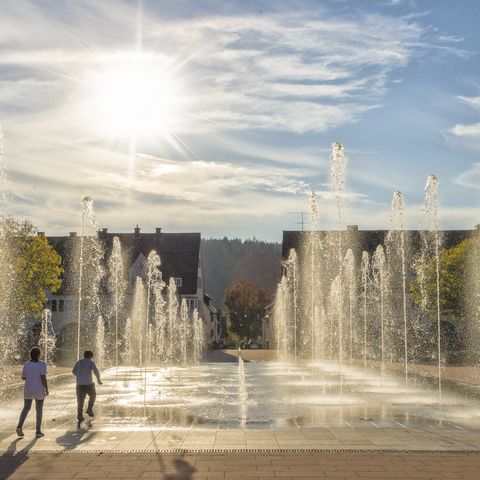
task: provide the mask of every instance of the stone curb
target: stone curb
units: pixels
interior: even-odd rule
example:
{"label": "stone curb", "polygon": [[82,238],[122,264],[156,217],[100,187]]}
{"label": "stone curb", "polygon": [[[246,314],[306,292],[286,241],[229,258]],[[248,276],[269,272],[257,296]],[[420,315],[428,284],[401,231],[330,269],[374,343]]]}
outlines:
{"label": "stone curb", "polygon": [[64,454],[68,455],[85,454],[96,454],[100,455],[109,454],[155,454],[159,453],[164,454],[205,454],[209,455],[216,454],[270,454],[270,455],[294,453],[295,454],[309,453],[320,454],[352,454],[350,453],[389,455],[390,454],[409,455],[413,454],[432,455],[449,455],[453,454],[458,455],[480,455],[480,449],[464,450],[439,450],[419,449],[415,450],[409,449],[374,449],[370,448],[360,449],[313,449],[308,449],[132,449],[112,450],[78,449],[66,450],[62,449],[40,450],[17,450],[9,449],[0,451],[0,455],[35,454]]}

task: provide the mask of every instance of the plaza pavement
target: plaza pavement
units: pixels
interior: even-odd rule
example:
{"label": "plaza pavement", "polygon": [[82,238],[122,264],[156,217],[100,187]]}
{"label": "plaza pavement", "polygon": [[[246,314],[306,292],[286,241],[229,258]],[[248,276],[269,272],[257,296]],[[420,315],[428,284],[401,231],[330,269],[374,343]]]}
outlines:
{"label": "plaza pavement", "polygon": [[[480,370],[478,366],[441,366],[442,380],[463,384],[478,386],[480,385]],[[268,362],[277,360],[277,352],[274,350],[260,350],[241,350],[240,354],[246,362],[254,361]],[[417,376],[430,378],[435,381],[438,379],[438,366],[435,364],[414,364],[412,363],[408,365],[409,373]],[[209,353],[208,357],[210,361],[237,361],[239,354],[238,350],[231,349],[221,350],[217,350]],[[387,374],[395,374],[399,376],[403,376],[404,364],[399,362],[395,363],[389,362],[385,364],[385,370]],[[374,360],[368,360],[367,365],[369,370],[379,372],[381,368],[381,362]],[[354,362],[352,365],[363,368],[363,362]]]}
{"label": "plaza pavement", "polygon": [[400,479],[480,479],[480,432],[476,430],[421,426],[387,428],[371,425],[363,427],[336,427],[256,430],[252,429],[218,430],[211,429],[120,431],[102,431],[94,426],[78,430],[72,427],[48,429],[44,438],[35,440],[33,430],[27,428],[25,438],[21,439],[2,430],[0,445],[0,480],[81,479],[127,479],[154,478],[167,480],[270,479]]}
{"label": "plaza pavement", "polygon": [[[173,452],[182,451],[211,451],[260,450],[264,451],[291,450],[305,451],[322,449],[335,450],[348,450],[355,449],[367,451],[383,450],[402,451],[410,450],[421,451],[461,451],[480,452],[480,431],[463,428],[431,426],[422,425],[403,427],[378,427],[370,421],[368,426],[309,427],[305,428],[273,429],[182,429],[103,430],[94,426],[77,429],[73,420],[69,426],[45,429],[46,436],[27,447],[30,452],[47,452],[56,453],[77,451],[86,452],[161,451]],[[0,452],[23,449],[34,437],[34,430],[30,428],[25,430],[25,438],[18,441],[13,429],[0,431]]]}
{"label": "plaza pavement", "polygon": [[[25,439],[18,439],[13,431],[12,424],[0,426],[0,480],[9,479],[17,480],[50,479],[155,478],[169,480],[242,479],[325,479],[471,479],[480,480],[480,429],[448,423],[428,425],[411,422],[404,424],[393,421],[383,424],[367,419],[338,426],[304,427],[295,424],[289,428],[240,429],[214,428],[166,428],[114,429],[111,424],[103,423],[101,417],[90,428],[84,427],[78,430],[73,419],[55,426],[50,425],[45,429],[46,437],[36,440],[31,427],[25,429]],[[467,381],[478,383],[476,376],[472,375]]]}
{"label": "plaza pavement", "polygon": [[62,479],[139,479],[152,478],[166,480],[254,480],[267,479],[296,480],[329,479],[343,480],[366,479],[388,480],[419,479],[426,480],[453,479],[478,480],[480,476],[480,458],[478,454],[460,453],[371,453],[344,452],[340,454],[328,452],[318,453],[192,453],[175,454],[155,453],[131,454],[115,454],[85,453],[74,455],[61,454],[53,455],[39,454],[5,454],[0,457],[0,479],[19,480]]}

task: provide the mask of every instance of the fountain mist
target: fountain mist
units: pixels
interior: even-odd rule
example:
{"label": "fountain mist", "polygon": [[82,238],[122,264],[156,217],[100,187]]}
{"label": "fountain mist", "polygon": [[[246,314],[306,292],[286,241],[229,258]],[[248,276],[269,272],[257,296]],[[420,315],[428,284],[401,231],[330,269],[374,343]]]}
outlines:
{"label": "fountain mist", "polygon": [[5,215],[6,212],[4,210],[7,203],[7,192],[6,188],[7,178],[7,166],[6,157],[4,151],[4,147],[5,141],[3,131],[0,124],[0,201],[1,215]]}
{"label": "fountain mist", "polygon": [[187,365],[188,361],[188,342],[190,330],[190,321],[186,299],[182,299],[180,306],[180,323],[179,328],[180,332],[179,343],[179,350],[180,360],[183,365]]}
{"label": "fountain mist", "polygon": [[203,322],[201,318],[199,317],[198,310],[194,309],[192,316],[193,330],[194,330],[193,337],[194,341],[193,350],[193,356],[194,364],[199,364],[201,361],[203,356],[204,340],[204,333]]}
{"label": "fountain mist", "polygon": [[287,262],[285,263],[286,269],[286,275],[289,287],[289,291],[291,292],[291,303],[293,338],[293,342],[294,362],[296,363],[297,359],[298,339],[298,296],[298,265],[297,254],[295,250],[291,249]]}
{"label": "fountain mist", "polygon": [[113,300],[114,334],[114,345],[115,365],[118,366],[119,362],[119,348],[120,344],[119,331],[119,327],[120,317],[124,311],[124,307],[126,288],[126,282],[124,278],[124,273],[122,251],[121,243],[118,237],[114,237],[113,242],[112,251],[108,263],[108,280],[109,290],[112,296]]}
{"label": "fountain mist", "polygon": [[404,366],[405,382],[408,383],[408,319],[407,315],[406,264],[406,234],[404,224],[404,204],[401,192],[395,191],[393,196],[392,205],[392,209],[390,219],[391,226],[386,239],[387,251],[389,259],[389,268],[393,273],[397,264],[400,263],[401,269],[400,273],[402,297],[403,324],[404,356]]}
{"label": "fountain mist", "polygon": [[43,351],[44,355],[44,359],[46,363],[53,363],[53,358],[55,353],[56,339],[55,333],[53,329],[52,318],[52,312],[48,309],[43,309],[41,316],[41,324],[40,345]]}
{"label": "fountain mist", "polygon": [[159,268],[161,264],[159,255],[153,250],[149,254],[147,260],[147,285],[146,308],[145,323],[146,321],[145,329],[147,336],[147,340],[145,344],[145,357],[146,363],[151,361],[151,338],[152,334],[151,325],[151,309],[153,301],[153,297],[155,290],[155,286],[158,281],[160,273]]}
{"label": "fountain mist", "polygon": [[105,329],[104,320],[100,314],[97,318],[96,332],[95,341],[95,352],[96,362],[100,368],[105,366],[106,349],[105,346]]}
{"label": "fountain mist", "polygon": [[155,327],[154,333],[155,343],[155,351],[154,351],[157,361],[164,362],[167,360],[166,350],[168,346],[167,335],[167,319],[165,311],[165,305],[166,303],[163,296],[163,291],[165,287],[165,283],[163,281],[160,273],[154,285]]}
{"label": "fountain mist", "polygon": [[124,358],[123,360],[126,365],[132,365],[134,361],[133,357],[132,340],[132,329],[131,320],[129,316],[125,323],[125,330],[124,334],[125,338],[124,345]]}
{"label": "fountain mist", "polygon": [[103,246],[100,242],[97,236],[97,228],[92,198],[86,195],[82,200],[82,218],[80,242],[78,246],[78,260],[76,266],[78,287],[77,294],[77,356],[79,359],[83,340],[85,345],[93,343],[92,333],[96,331],[96,321],[101,314],[100,297],[100,283],[104,275],[103,266],[102,268],[104,255]]}
{"label": "fountain mist", "polygon": [[[438,178],[434,175],[430,175],[427,180],[425,191],[425,199],[423,208],[424,218],[424,227],[427,231],[422,231],[423,236],[422,263],[423,263],[421,271],[425,271],[427,259],[431,250],[433,250],[433,256],[435,260],[435,271],[436,293],[435,301],[436,305],[437,341],[438,388],[439,399],[441,400],[442,394],[442,387],[441,364],[442,360],[441,353],[441,339],[440,294],[440,238],[438,224]],[[425,300],[427,296],[424,289]],[[422,302],[425,307],[426,300]]]}
{"label": "fountain mist", "polygon": [[381,341],[381,370],[382,376],[385,375],[385,301],[387,294],[386,262],[383,246],[378,245],[372,259],[372,270],[375,289],[378,294],[380,319]]}
{"label": "fountain mist", "polygon": [[[275,323],[274,330],[275,342],[278,353],[279,360],[287,362],[291,344],[290,338],[292,333],[289,323],[290,323],[290,318],[288,306],[289,293],[287,276],[283,275],[277,287],[276,296],[276,300],[274,305],[273,318]],[[285,263],[285,270],[287,267]]]}
{"label": "fountain mist", "polygon": [[364,367],[365,372],[367,368],[367,352],[368,348],[367,341],[367,326],[368,314],[367,309],[368,303],[367,299],[368,291],[369,277],[370,261],[368,252],[364,251],[362,252],[361,267],[361,279],[363,303],[363,345]]}
{"label": "fountain mist", "polygon": [[353,339],[354,335],[353,330],[354,316],[356,301],[356,279],[355,258],[352,250],[348,249],[344,259],[345,267],[345,272],[348,288],[348,313],[349,335],[349,354],[350,364],[353,360]]}
{"label": "fountain mist", "polygon": [[11,259],[15,257],[11,247],[11,242],[13,222],[7,215],[7,192],[6,188],[7,176],[7,168],[6,159],[4,151],[4,137],[2,129],[0,125],[0,365],[5,365],[11,363],[12,359],[18,358],[19,341],[22,335],[22,329],[14,312],[11,311],[12,299],[15,294],[14,288],[16,277]]}
{"label": "fountain mist", "polygon": [[241,355],[241,351],[239,349],[238,362],[238,367],[239,389],[239,395],[238,395],[240,414],[240,422],[242,427],[245,427],[247,420],[247,408],[248,394],[246,388],[246,383],[245,364],[243,359]]}
{"label": "fountain mist", "polygon": [[177,321],[178,309],[178,301],[176,284],[174,279],[170,278],[169,284],[167,290],[167,311],[168,333],[169,341],[167,358],[170,363],[174,363],[178,357],[178,339],[180,335],[179,326]]}
{"label": "fountain mist", "polygon": [[146,321],[146,300],[144,284],[141,277],[136,277],[131,311],[129,328],[130,332],[128,357],[131,363],[141,366],[146,366],[146,347],[148,332]]}
{"label": "fountain mist", "polygon": [[337,318],[338,326],[339,361],[340,369],[340,383],[342,392],[343,376],[343,286],[342,282],[343,270],[343,253],[342,238],[343,216],[343,198],[345,186],[346,160],[344,153],[344,147],[339,141],[332,145],[331,168],[330,172],[331,190],[335,196],[337,215],[337,247],[338,273],[336,280],[338,279],[338,294]]}
{"label": "fountain mist", "polygon": [[[342,324],[342,315],[336,315],[339,320],[336,331],[338,348],[337,353],[337,358],[340,369],[339,370],[339,387],[340,395],[343,395],[343,340],[342,333],[343,329]],[[331,312],[338,312],[341,308],[342,297],[341,292],[342,285],[338,274],[335,279],[331,284],[330,295],[330,302]],[[334,323],[331,321],[331,329],[330,333],[331,337],[331,353],[333,358],[333,340],[334,336],[333,327]],[[330,314],[332,320],[334,315]]]}
{"label": "fountain mist", "polygon": [[318,318],[318,313],[317,298],[320,292],[317,284],[318,274],[317,270],[319,263],[318,247],[319,239],[317,229],[318,231],[318,211],[317,198],[315,192],[312,192],[310,198],[310,230],[308,233],[308,244],[309,242],[307,261],[309,261],[308,267],[310,271],[309,279],[310,303],[308,310],[310,318],[310,330],[311,360],[314,361],[316,353],[316,341],[315,341],[318,331],[315,327],[315,310]]}

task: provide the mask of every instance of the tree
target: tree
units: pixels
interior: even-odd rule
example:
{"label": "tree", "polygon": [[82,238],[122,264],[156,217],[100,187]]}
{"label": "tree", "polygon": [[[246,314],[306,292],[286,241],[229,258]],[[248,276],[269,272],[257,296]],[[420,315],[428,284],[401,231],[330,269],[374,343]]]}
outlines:
{"label": "tree", "polygon": [[250,240],[230,239],[226,238],[220,239],[202,239],[202,250],[204,257],[205,276],[208,286],[208,292],[212,297],[215,305],[221,308],[226,289],[243,279],[268,289],[272,293],[276,291],[276,287],[281,278],[281,244],[265,242],[254,239]]}
{"label": "tree", "polygon": [[4,262],[7,262],[6,270],[11,272],[10,279],[11,285],[8,303],[11,314],[17,318],[32,317],[38,317],[47,299],[46,291],[56,292],[61,287],[61,275],[63,271],[61,265],[61,258],[52,247],[44,236],[38,236],[32,224],[28,222],[20,223],[10,219],[3,222],[3,247],[7,254],[4,258]]}
{"label": "tree", "polygon": [[[472,254],[477,242],[475,238],[468,238],[452,248],[440,250],[439,276],[440,296],[440,309],[443,319],[454,320],[460,320],[465,317],[466,309],[465,295],[468,282],[469,267],[468,261]],[[437,292],[436,261],[435,257],[430,257],[424,265],[420,264],[417,268],[417,276],[410,289],[414,302],[418,305],[424,305],[429,316],[435,319],[437,312]]]}
{"label": "tree", "polygon": [[231,326],[231,330],[242,337],[248,337],[252,338],[261,335],[261,321],[263,317],[265,308],[270,302],[271,296],[268,290],[253,283],[248,282],[244,280],[241,280],[225,291],[224,303],[230,312]]}

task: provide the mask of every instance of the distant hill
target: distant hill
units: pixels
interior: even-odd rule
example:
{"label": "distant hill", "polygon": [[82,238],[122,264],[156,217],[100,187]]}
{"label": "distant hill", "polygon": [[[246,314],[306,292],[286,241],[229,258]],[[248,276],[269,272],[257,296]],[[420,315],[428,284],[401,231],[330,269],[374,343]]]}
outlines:
{"label": "distant hill", "polygon": [[273,294],[281,275],[281,244],[264,242],[255,239],[251,240],[229,239],[225,237],[221,239],[202,239],[202,246],[204,257],[205,281],[206,291],[213,299],[215,306],[223,308],[223,299],[225,290],[240,280],[246,280],[266,288]]}

